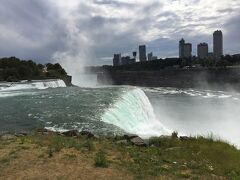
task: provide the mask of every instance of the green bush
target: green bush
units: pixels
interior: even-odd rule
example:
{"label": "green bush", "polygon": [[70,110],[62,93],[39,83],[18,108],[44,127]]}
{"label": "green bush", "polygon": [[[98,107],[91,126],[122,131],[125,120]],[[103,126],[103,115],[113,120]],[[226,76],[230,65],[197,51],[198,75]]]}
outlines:
{"label": "green bush", "polygon": [[63,138],[59,136],[58,138],[58,136],[56,137],[55,137],[51,140],[50,149],[55,152],[58,152],[62,150],[60,149],[64,149],[62,148],[66,147],[66,142],[65,138]]}
{"label": "green bush", "polygon": [[174,131],[171,136],[172,136],[173,140],[174,139],[178,138],[178,132]]}
{"label": "green bush", "polygon": [[96,167],[107,168],[108,167],[108,163],[104,152],[101,151],[97,153],[95,157],[95,165]]}
{"label": "green bush", "polygon": [[49,159],[50,158],[53,157],[53,153],[52,149],[49,149],[48,154]]}

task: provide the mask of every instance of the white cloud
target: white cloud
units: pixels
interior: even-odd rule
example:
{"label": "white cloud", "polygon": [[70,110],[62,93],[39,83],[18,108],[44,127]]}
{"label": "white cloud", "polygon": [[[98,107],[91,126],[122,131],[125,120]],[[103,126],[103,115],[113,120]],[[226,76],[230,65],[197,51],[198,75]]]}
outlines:
{"label": "white cloud", "polygon": [[[178,41],[181,37],[185,37],[187,41],[192,42],[195,47],[198,42],[207,41],[211,46],[212,36],[212,32],[217,29],[222,29],[224,33],[225,46],[226,52],[234,53],[239,50],[239,37],[234,29],[240,29],[239,19],[240,15],[240,0],[67,0],[41,0],[37,1],[23,0],[16,1],[12,0],[3,0],[0,9],[0,18],[1,22],[0,31],[1,34],[0,39],[5,44],[9,44],[7,48],[10,50],[12,45],[12,51],[3,52],[4,48],[0,48],[0,55],[14,53],[18,47],[18,51],[25,52],[27,58],[29,52],[34,48],[35,53],[32,55],[42,57],[41,54],[48,54],[44,57],[53,57],[63,63],[67,68],[70,73],[75,74],[79,72],[80,67],[86,64],[106,64],[108,59],[111,64],[111,59],[103,57],[110,57],[114,53],[118,52],[127,53],[137,49],[138,44],[146,43],[149,50],[162,57],[177,55],[178,47],[177,49]],[[3,37],[6,32],[9,38]],[[28,44],[22,47],[24,43]],[[36,50],[41,49],[39,53]],[[24,58],[24,53],[21,54]]]}

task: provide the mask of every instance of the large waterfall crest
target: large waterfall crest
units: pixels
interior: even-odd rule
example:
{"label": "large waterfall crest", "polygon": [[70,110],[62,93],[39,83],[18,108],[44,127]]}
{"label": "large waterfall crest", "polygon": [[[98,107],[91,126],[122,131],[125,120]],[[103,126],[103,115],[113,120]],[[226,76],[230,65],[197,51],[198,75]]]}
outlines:
{"label": "large waterfall crest", "polygon": [[102,121],[119,127],[125,131],[129,133],[133,133],[145,138],[153,136],[159,136],[165,134],[169,134],[170,131],[164,127],[160,121],[156,117],[152,106],[148,98],[145,94],[141,89],[133,89],[128,92],[121,97],[113,106],[105,112],[102,118]]}

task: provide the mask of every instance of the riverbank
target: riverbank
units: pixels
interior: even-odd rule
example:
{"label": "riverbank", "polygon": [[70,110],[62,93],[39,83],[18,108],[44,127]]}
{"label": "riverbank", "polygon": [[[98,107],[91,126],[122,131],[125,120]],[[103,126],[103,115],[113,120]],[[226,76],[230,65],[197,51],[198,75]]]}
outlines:
{"label": "riverbank", "polygon": [[[23,133],[16,135],[3,135],[0,139],[0,177],[4,179],[60,179],[155,179],[177,179],[181,178],[200,179],[236,179],[240,178],[240,151],[228,144],[220,141],[215,141],[211,138],[207,139],[200,137],[193,138],[185,137],[178,137],[174,132],[172,136],[164,136],[143,141],[147,144],[139,144],[133,143],[131,135],[120,137],[99,137],[86,132],[78,133],[74,131],[69,133],[61,134],[45,131],[40,131],[30,135]],[[142,142],[138,138],[135,142]]]}

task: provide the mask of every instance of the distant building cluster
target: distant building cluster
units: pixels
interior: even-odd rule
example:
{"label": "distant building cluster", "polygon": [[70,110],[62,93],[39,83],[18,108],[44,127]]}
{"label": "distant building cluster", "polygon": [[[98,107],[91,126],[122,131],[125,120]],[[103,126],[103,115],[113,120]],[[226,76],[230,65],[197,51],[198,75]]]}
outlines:
{"label": "distant building cluster", "polygon": [[[209,47],[207,43],[205,42],[201,43],[197,45],[197,55],[199,59],[208,59],[206,58],[213,59],[220,59],[223,54],[223,36],[222,31],[218,30],[213,33],[213,52],[209,52]],[[113,61],[113,65],[115,66],[128,65],[136,63],[137,59],[137,52],[132,52],[132,57],[130,56],[121,56],[121,53],[117,54],[114,54]],[[184,39],[182,38],[179,42],[179,58],[192,58],[192,44],[190,43],[186,43]],[[146,47],[146,45],[140,45],[139,48],[139,62],[151,61],[159,59],[158,58],[158,57],[153,55],[153,53],[151,52],[147,54]]]}
{"label": "distant building cluster", "polygon": [[[128,56],[123,56],[122,58],[121,53],[117,54],[114,54],[113,61],[113,65],[116,66],[124,65],[128,65],[136,63],[137,59],[137,53],[135,50],[132,54],[132,57]],[[139,61],[142,62],[156,60],[158,59],[158,57],[153,55],[153,53],[151,52],[147,54],[146,47],[146,45],[140,45],[139,48]]]}
{"label": "distant building cluster", "polygon": [[133,58],[132,58],[129,56],[124,56],[122,57],[120,53],[118,54],[114,54],[113,63],[114,66],[126,65],[133,64],[136,62],[136,55],[135,53],[137,52],[133,52]]}
{"label": "distant building cluster", "polygon": [[[219,59],[223,54],[223,36],[222,31],[218,30],[213,33],[213,52],[209,52],[209,48],[207,43],[201,43],[197,45],[197,54],[198,58],[203,59],[210,58]],[[185,40],[182,38],[179,42],[179,58],[191,58],[192,56],[192,44],[188,43],[185,43]]]}

